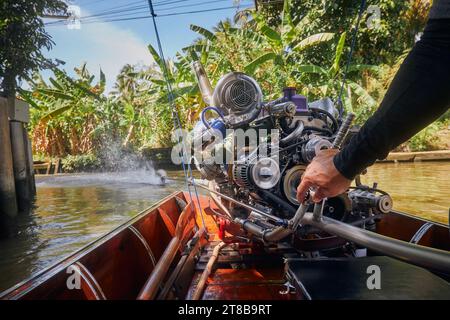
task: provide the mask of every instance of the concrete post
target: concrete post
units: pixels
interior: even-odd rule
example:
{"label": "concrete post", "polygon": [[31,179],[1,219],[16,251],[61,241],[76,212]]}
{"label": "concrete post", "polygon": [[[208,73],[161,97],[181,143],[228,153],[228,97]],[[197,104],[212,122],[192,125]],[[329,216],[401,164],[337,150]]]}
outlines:
{"label": "concrete post", "polygon": [[8,118],[8,104],[6,99],[0,97],[0,218],[7,216],[12,217],[16,216],[18,211],[16,198],[14,177],[12,156],[11,151],[10,130]]}

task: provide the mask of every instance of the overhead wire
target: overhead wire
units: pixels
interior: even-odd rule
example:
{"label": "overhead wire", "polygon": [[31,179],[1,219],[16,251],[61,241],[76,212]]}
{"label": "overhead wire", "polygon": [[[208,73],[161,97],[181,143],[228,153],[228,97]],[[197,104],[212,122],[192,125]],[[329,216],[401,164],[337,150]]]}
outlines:
{"label": "overhead wire", "polygon": [[[136,14],[142,14],[148,12],[145,5],[141,5],[130,7],[128,6],[132,4],[143,3],[140,1],[136,2],[133,2],[127,5],[116,6],[103,11],[94,13],[87,16],[83,16],[79,17],[79,21],[84,24],[93,23],[103,23],[119,21],[125,21],[145,19],[150,18],[150,15],[134,16]],[[156,15],[159,17],[174,16],[192,14],[225,10],[235,8],[235,6],[231,6],[227,7],[222,7],[208,8],[179,12],[175,12]],[[159,9],[159,11],[165,11],[174,10],[180,8],[201,6],[205,6],[226,1],[228,0],[214,0],[212,1],[205,1]],[[158,2],[153,6],[161,6],[188,1],[190,0],[165,0],[167,1]],[[58,26],[67,24],[67,20],[64,19],[45,23],[46,26]],[[253,5],[248,4],[241,4],[242,8],[248,8]],[[120,9],[124,7],[128,8]]]}
{"label": "overhead wire", "polygon": [[[121,13],[130,11],[134,11],[142,9],[145,9],[145,11],[141,11],[138,13],[148,12],[147,7],[148,9],[147,0],[140,0],[129,3],[116,6],[106,8],[102,11],[95,12],[89,15],[78,17],[81,19],[79,20],[94,17],[100,17],[112,14]],[[166,0],[157,3],[157,5],[165,5],[173,3],[188,1],[190,0],[176,0],[178,1],[170,0]],[[53,22],[46,23],[46,25],[51,25],[67,21],[65,19],[61,19]],[[96,1],[98,2],[78,4],[85,7],[101,1]],[[142,5],[135,6],[140,3]]]}
{"label": "overhead wire", "polygon": [[[177,12],[162,14],[157,15],[157,17],[165,17],[185,15],[193,14],[210,12],[227,10],[236,8],[233,6],[226,7],[220,7],[208,9],[196,10],[191,11]],[[124,21],[128,21],[148,19],[152,17],[149,15],[145,15],[141,16],[137,16],[125,18],[119,17],[113,17],[108,19],[100,20],[80,21],[82,24],[101,23],[117,22]],[[47,23],[46,26],[58,26],[65,25],[65,19],[63,23]],[[241,6],[241,8],[251,8],[253,5],[247,5],[245,6]],[[122,16],[131,15],[129,14],[125,14]]]}
{"label": "overhead wire", "polygon": [[[174,98],[173,91],[165,58],[164,52],[157,25],[156,19],[156,15],[154,11],[152,0],[148,0],[149,5],[155,33],[159,54],[162,61],[163,75],[165,79],[166,85],[168,91],[168,95],[169,105],[171,106],[175,129],[183,129],[178,111],[176,107]],[[189,174],[190,178],[193,179],[193,175],[192,170],[190,163],[191,159],[188,160],[187,165],[187,170],[186,172],[185,156],[187,151],[184,139],[182,136],[182,152],[181,157],[186,186],[195,209],[195,203],[192,199],[192,195],[188,179],[188,172]],[[193,185],[202,222],[204,228],[206,229],[206,225],[203,212],[199,198],[198,191],[195,185]]]}

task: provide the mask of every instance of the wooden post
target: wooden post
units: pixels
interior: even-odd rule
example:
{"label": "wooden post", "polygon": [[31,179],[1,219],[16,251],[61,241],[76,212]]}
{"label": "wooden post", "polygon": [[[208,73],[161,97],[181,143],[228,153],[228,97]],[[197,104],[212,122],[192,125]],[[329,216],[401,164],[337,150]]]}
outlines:
{"label": "wooden post", "polygon": [[29,105],[24,101],[13,98],[9,102],[9,110],[10,128],[14,175],[16,191],[16,197],[18,201],[18,206],[19,210],[24,211],[28,210],[34,197],[34,181],[29,162],[30,161],[29,148],[28,135],[25,128],[26,123],[30,122],[29,109]]}
{"label": "wooden post", "polygon": [[0,97],[0,217],[8,216],[12,217],[16,216],[18,211],[15,189],[12,154],[11,151],[10,130],[8,118],[8,104],[6,99]]}
{"label": "wooden post", "polygon": [[61,163],[61,159],[59,158],[58,157],[55,163],[55,167],[53,173],[54,174],[58,174],[60,171]]}
{"label": "wooden post", "polygon": [[27,157],[28,161],[27,166],[28,173],[30,180],[31,186],[30,184],[31,194],[33,196],[37,195],[36,194],[36,187],[35,180],[34,165],[32,149],[31,142],[28,135],[27,130],[24,130],[24,137],[26,145],[27,153]]}
{"label": "wooden post", "polygon": [[25,137],[23,123],[18,121],[10,121],[12,154],[15,184],[19,210],[25,210],[29,208],[32,199],[31,190],[31,183],[27,166],[28,165],[27,148],[25,141]]}

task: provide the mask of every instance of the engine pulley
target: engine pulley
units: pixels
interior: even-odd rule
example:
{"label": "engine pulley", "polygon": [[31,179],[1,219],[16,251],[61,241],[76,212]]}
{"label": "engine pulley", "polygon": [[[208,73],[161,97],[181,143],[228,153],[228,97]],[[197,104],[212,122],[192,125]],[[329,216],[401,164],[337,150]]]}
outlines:
{"label": "engine pulley", "polygon": [[255,186],[261,189],[270,189],[276,186],[280,179],[281,174],[279,166],[277,162],[272,158],[266,157],[261,158],[257,159],[252,163],[243,163],[235,164],[233,171],[233,179],[239,186],[249,188]]}
{"label": "engine pulley", "polygon": [[301,177],[305,170],[306,166],[301,165],[297,165],[287,170],[283,178],[282,186],[283,188],[283,192],[287,200],[296,206],[300,205],[296,197],[297,192],[297,188],[301,180]]}
{"label": "engine pulley", "polygon": [[280,169],[278,163],[274,159],[270,158],[262,158],[257,160],[255,164],[251,167],[250,175],[253,182],[256,186],[262,189],[269,189],[273,188],[277,184],[280,179]]}
{"label": "engine pulley", "polygon": [[313,159],[319,152],[321,150],[327,149],[331,148],[332,145],[330,141],[324,139],[319,137],[312,137],[306,144],[303,148],[302,151],[302,156],[303,160],[307,163],[310,163]]}

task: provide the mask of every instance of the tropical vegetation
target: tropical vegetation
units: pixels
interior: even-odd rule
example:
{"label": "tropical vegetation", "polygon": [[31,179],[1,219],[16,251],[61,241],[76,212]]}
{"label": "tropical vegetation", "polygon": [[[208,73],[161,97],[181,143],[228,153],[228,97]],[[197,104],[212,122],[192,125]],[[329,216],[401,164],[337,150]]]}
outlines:
{"label": "tropical vegetation", "polygon": [[[125,65],[118,76],[113,91],[105,92],[105,76],[100,69],[97,77],[89,72],[85,64],[75,69],[75,78],[53,64],[48,66],[54,74],[46,80],[36,71],[27,78],[29,89],[20,89],[19,95],[32,106],[32,118],[29,129],[34,143],[34,152],[42,156],[97,155],[111,141],[125,149],[138,151],[148,148],[170,146],[174,110],[169,103],[163,71],[167,69],[167,76],[174,91],[174,104],[184,127],[190,129],[198,119],[199,113],[205,106],[191,69],[192,62],[198,59],[202,62],[214,85],[223,74],[232,71],[244,71],[260,82],[266,100],[277,98],[284,87],[294,86],[311,101],[326,96],[336,100],[343,84],[342,103],[346,109],[357,114],[359,123],[363,123],[372,113],[381,100],[388,85],[425,22],[430,1],[420,0],[401,1],[385,0],[371,1],[381,9],[383,16],[376,21],[368,10],[363,14],[357,36],[357,45],[344,82],[344,74],[360,1],[312,1],[286,0],[279,5],[270,3],[256,12],[250,9],[241,10],[233,20],[220,21],[211,31],[199,25],[191,25],[190,29],[200,35],[193,43],[180,51],[171,59],[164,61],[152,45],[147,46],[154,63],[148,66]],[[426,129],[401,148],[405,150],[420,150],[447,147],[438,139],[430,139],[436,132],[448,126],[448,114],[430,129]],[[368,19],[377,24],[375,28],[368,25]]]}

